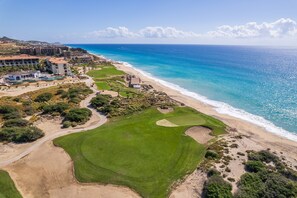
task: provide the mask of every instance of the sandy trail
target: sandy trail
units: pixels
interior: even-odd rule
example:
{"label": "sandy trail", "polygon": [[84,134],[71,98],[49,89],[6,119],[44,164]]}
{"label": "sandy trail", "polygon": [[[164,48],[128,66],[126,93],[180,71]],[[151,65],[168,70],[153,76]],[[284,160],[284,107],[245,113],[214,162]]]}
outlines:
{"label": "sandy trail", "polygon": [[207,178],[206,174],[199,170],[196,170],[186,178],[185,181],[184,181],[173,190],[170,195],[169,198],[194,198],[201,197],[204,184],[204,183]]}

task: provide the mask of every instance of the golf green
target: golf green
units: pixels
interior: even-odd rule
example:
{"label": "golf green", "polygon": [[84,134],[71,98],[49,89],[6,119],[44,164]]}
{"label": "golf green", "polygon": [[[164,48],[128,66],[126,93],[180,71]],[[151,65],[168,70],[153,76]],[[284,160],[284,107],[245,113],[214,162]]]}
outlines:
{"label": "golf green", "polygon": [[[74,162],[75,172],[77,179],[81,182],[95,182],[107,184],[115,184],[127,186],[135,190],[143,197],[165,197],[169,194],[171,185],[176,181],[194,170],[203,158],[206,149],[204,145],[199,144],[191,138],[185,135],[184,132],[190,126],[181,126],[172,128],[157,126],[155,122],[161,119],[165,119],[183,116],[192,116],[192,120],[197,126],[200,123],[208,123],[208,117],[189,108],[177,108],[171,113],[167,114],[163,114],[154,108],[129,116],[121,117],[112,119],[106,124],[94,130],[66,136],[54,140],[55,145],[61,146],[69,153]],[[220,130],[224,131],[224,125],[222,125]],[[195,122],[194,117],[198,120]]]}

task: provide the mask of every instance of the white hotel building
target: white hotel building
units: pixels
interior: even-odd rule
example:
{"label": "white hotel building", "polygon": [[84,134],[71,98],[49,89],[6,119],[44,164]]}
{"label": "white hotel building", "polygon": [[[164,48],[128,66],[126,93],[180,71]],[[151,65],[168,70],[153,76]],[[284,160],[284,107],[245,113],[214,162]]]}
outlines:
{"label": "white hotel building", "polygon": [[69,63],[62,58],[51,58],[47,60],[47,69],[53,73],[53,74],[63,76],[68,76],[72,75],[71,69]]}
{"label": "white hotel building", "polygon": [[39,63],[39,57],[24,55],[18,55],[16,56],[8,56],[0,57],[0,67],[13,66],[37,66]]}

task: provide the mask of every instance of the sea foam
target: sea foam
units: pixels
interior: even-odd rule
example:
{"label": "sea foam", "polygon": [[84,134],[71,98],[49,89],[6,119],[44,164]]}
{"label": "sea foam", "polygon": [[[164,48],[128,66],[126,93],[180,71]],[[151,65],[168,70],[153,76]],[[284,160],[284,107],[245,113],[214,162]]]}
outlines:
{"label": "sea foam", "polygon": [[282,128],[277,126],[271,122],[260,116],[249,113],[241,109],[236,108],[226,103],[209,99],[206,97],[188,90],[173,83],[154,77],[152,74],[139,69],[130,64],[131,63],[120,61],[116,61],[119,63],[124,65],[124,66],[132,68],[146,77],[150,79],[167,87],[177,91],[186,96],[188,96],[197,100],[213,107],[218,113],[232,116],[256,125],[261,127],[272,133],[286,138],[297,142],[297,135],[294,134]]}

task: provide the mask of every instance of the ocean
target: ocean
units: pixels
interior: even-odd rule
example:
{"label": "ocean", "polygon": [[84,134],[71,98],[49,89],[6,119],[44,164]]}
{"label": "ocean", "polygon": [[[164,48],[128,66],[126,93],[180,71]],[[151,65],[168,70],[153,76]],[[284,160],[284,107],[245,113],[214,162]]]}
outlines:
{"label": "ocean", "polygon": [[144,74],[156,79],[161,83],[165,85],[178,90],[184,94],[195,98],[213,106],[220,113],[231,115],[261,126],[274,133],[282,135],[288,138],[297,140],[297,127],[297,48],[261,47],[239,46],[186,45],[169,45],[115,44],[69,44],[68,46],[75,47],[79,47],[87,50],[91,53],[102,55],[107,58],[122,62],[143,72]]}

